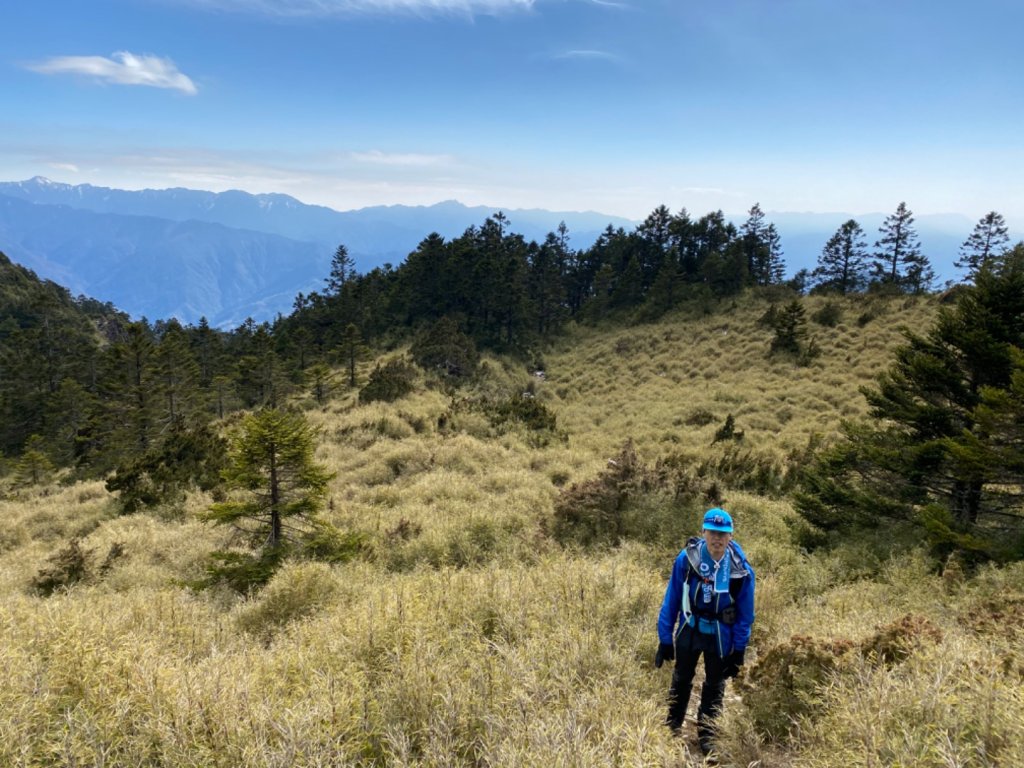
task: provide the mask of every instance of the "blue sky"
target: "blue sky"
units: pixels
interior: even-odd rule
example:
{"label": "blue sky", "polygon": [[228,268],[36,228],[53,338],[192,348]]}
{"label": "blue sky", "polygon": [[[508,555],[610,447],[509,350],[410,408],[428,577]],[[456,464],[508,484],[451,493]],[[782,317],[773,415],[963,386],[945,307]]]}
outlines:
{"label": "blue sky", "polygon": [[173,187],[282,193],[342,210],[382,204],[429,204],[448,199],[490,207],[593,210],[640,219],[659,204],[700,214],[714,209],[740,214],[757,201],[767,211],[891,212],[903,200],[916,214],[956,212],[976,220],[991,209],[1003,213],[1017,231],[1024,222],[1024,45],[1024,4],[1016,0],[886,0],[89,0],[43,0],[0,5],[0,181],[42,175],[58,181],[135,189]]}

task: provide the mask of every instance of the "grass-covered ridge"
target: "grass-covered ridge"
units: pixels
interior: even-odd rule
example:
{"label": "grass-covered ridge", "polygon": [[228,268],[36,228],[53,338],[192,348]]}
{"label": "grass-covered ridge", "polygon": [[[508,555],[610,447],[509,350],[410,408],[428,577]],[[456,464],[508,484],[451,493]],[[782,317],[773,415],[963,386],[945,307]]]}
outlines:
{"label": "grass-covered ridge", "polygon": [[[811,318],[828,301],[841,303],[836,325],[809,324],[822,353],[805,366],[769,353],[773,332],[760,322],[770,306],[763,300],[738,301],[703,317],[671,316],[656,323],[607,330],[579,327],[543,353],[544,378],[514,360],[486,358],[480,381],[452,396],[420,379],[413,393],[392,403],[360,404],[353,390],[319,406],[311,399],[300,403],[321,431],[316,457],[335,473],[324,517],[363,542],[358,556],[342,565],[290,562],[258,594],[194,593],[182,584],[200,575],[205,555],[225,543],[225,532],[196,520],[214,499],[195,492],[181,505],[121,517],[101,482],[11,490],[0,503],[0,657],[8,672],[0,683],[0,765],[280,766],[395,765],[699,765],[687,741],[673,740],[661,725],[670,671],[652,669],[656,615],[672,559],[685,537],[694,533],[706,493],[715,490],[738,521],[738,537],[758,571],[758,618],[743,683],[730,686],[721,742],[724,765],[1014,765],[1024,762],[1024,568],[943,569],[897,528],[809,555],[798,546],[799,521],[780,488],[813,435],[834,436],[840,421],[866,413],[858,388],[886,367],[903,327],[921,329],[934,317],[938,299],[805,298]],[[625,490],[619,534],[589,547],[560,534],[558,511],[583,486],[600,495],[604,476]],[[493,419],[494,405],[527,391],[557,418],[554,431]],[[34,584],[74,539],[83,555],[81,579],[44,598]],[[636,456],[634,469],[612,474],[628,440]],[[735,420],[733,437],[714,441],[729,415]]]}

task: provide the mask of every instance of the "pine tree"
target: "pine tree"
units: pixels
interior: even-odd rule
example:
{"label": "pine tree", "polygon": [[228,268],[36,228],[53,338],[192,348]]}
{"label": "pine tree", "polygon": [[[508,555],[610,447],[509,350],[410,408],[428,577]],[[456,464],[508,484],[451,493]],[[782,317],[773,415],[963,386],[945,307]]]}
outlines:
{"label": "pine tree", "polygon": [[562,238],[550,232],[542,245],[538,246],[532,242],[530,247],[529,270],[527,289],[528,300],[534,317],[536,334],[542,338],[547,338],[559,328],[566,315],[564,278],[569,258],[566,243],[567,238],[564,232]]}
{"label": "pine tree", "polygon": [[153,378],[155,391],[162,403],[160,421],[164,428],[181,421],[191,421],[197,410],[200,399],[199,394],[200,369],[192,354],[187,334],[176,320],[172,320],[167,326],[154,354]]}
{"label": "pine tree", "polygon": [[152,330],[147,321],[143,320],[130,323],[124,328],[120,338],[106,351],[101,362],[99,382],[101,404],[89,428],[94,444],[102,456],[101,466],[118,463],[125,454],[145,452],[159,429],[158,406],[154,384],[155,370],[155,344]]}
{"label": "pine tree", "polygon": [[348,383],[351,388],[357,386],[356,369],[357,363],[366,356],[369,351],[363,342],[362,335],[357,327],[353,324],[348,324],[345,328],[339,341],[338,352],[348,374]]}
{"label": "pine tree", "polygon": [[991,211],[979,220],[972,233],[960,248],[960,258],[954,263],[956,267],[966,270],[966,280],[972,280],[985,263],[994,256],[1000,255],[1005,252],[1009,243],[1008,231],[1004,218],[997,212]]}
{"label": "pine tree", "polygon": [[879,230],[881,236],[875,244],[876,251],[873,263],[873,278],[878,283],[911,292],[921,292],[929,288],[934,275],[927,258],[922,255],[912,213],[904,202],[900,202],[895,213],[886,218]]}
{"label": "pine tree", "polygon": [[656,208],[637,229],[636,233],[644,247],[640,251],[640,262],[644,288],[649,288],[656,278],[669,252],[672,230],[672,216],[667,206],[661,205]]}
{"label": "pine tree", "polygon": [[21,456],[14,469],[14,485],[23,486],[38,485],[50,476],[54,470],[54,466],[44,450],[44,440],[38,435],[32,435],[28,440]]}
{"label": "pine tree", "polygon": [[818,259],[818,264],[810,277],[818,287],[829,290],[834,290],[844,295],[858,290],[863,286],[865,278],[866,244],[863,230],[855,220],[851,219],[841,225],[825,245]]}
{"label": "pine tree", "polygon": [[765,222],[765,216],[759,204],[755,203],[749,211],[747,220],[742,226],[740,231],[747,262],[747,271],[755,285],[768,285],[770,281],[770,248],[768,240],[768,226]]}
{"label": "pine tree", "polygon": [[801,353],[807,334],[807,326],[806,311],[799,300],[793,300],[782,309],[774,313],[771,324],[775,334],[771,344],[771,352],[782,352],[796,355]]}
{"label": "pine tree", "polygon": [[306,380],[318,405],[323,405],[330,396],[332,387],[337,375],[326,363],[321,361],[311,365],[306,371]]}
{"label": "pine tree", "polygon": [[943,548],[957,547],[992,557],[1024,557],[1018,513],[1014,537],[1007,538],[1006,481],[1020,488],[1024,480],[995,448],[1006,428],[994,429],[983,410],[1011,392],[999,419],[1004,426],[1022,418],[1013,404],[1017,361],[1024,350],[1024,249],[1022,245],[980,269],[975,283],[960,294],[955,307],[942,309],[934,326],[924,335],[907,332],[907,341],[875,387],[863,390],[870,407],[871,421],[845,424],[842,441],[821,455],[805,478],[797,506],[806,519],[825,530],[894,519],[921,526],[934,544]]}
{"label": "pine tree", "polygon": [[356,276],[354,260],[349,254],[347,247],[343,244],[339,244],[332,258],[329,275],[325,282],[327,283],[327,295],[336,296],[340,294],[344,285]]}
{"label": "pine tree", "polygon": [[768,258],[765,285],[780,285],[784,282],[785,268],[781,239],[774,224],[769,224],[766,233],[766,244],[768,251]]}
{"label": "pine tree", "polygon": [[317,432],[301,414],[268,407],[247,416],[230,440],[228,468],[222,474],[229,487],[241,493],[240,498],[214,504],[205,517],[216,524],[233,526],[265,549],[273,550],[283,547],[287,541],[312,530],[333,474],[314,460]]}

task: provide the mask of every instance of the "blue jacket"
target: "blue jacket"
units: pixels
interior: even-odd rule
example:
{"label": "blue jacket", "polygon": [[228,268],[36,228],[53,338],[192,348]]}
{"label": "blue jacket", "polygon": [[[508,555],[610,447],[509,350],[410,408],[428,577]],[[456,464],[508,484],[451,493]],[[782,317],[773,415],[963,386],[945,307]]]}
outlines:
{"label": "blue jacket", "polygon": [[[735,604],[735,622],[730,624],[715,620],[717,643],[720,657],[724,657],[735,651],[743,650],[747,647],[754,618],[755,573],[738,543],[730,541],[726,555],[731,558],[730,589],[728,593],[715,594],[715,609],[720,617],[722,611]],[[700,561],[699,547],[702,539],[695,537],[689,540],[686,546],[676,558],[658,619],[658,633],[660,643],[671,644],[687,624],[693,627],[694,617],[683,614],[684,595],[688,595],[687,606],[697,605],[698,593],[702,580],[698,572]],[[682,615],[678,630],[675,625]]]}

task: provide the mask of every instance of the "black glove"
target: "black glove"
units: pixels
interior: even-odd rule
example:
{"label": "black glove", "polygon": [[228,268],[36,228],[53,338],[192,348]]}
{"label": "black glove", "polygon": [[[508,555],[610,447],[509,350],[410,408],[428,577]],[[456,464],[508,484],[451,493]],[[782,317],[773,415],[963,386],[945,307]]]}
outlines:
{"label": "black glove", "polygon": [[727,656],[724,660],[724,666],[723,670],[725,678],[731,678],[736,676],[743,665],[745,661],[745,649],[741,650],[737,650]]}
{"label": "black glove", "polygon": [[659,669],[665,661],[674,661],[674,646],[670,643],[659,643],[658,649],[655,657],[654,666]]}

